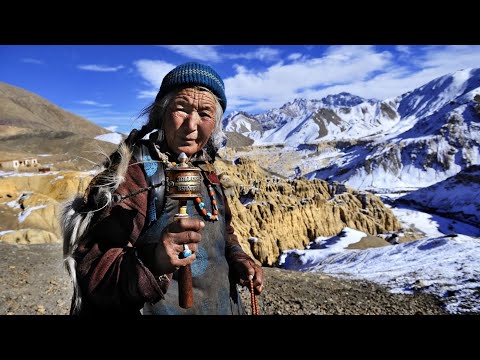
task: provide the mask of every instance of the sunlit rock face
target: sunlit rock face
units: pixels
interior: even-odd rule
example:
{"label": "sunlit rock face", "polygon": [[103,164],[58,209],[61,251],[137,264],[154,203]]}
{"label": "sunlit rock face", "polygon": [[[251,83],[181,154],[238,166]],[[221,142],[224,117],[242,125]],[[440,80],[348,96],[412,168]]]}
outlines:
{"label": "sunlit rock face", "polygon": [[239,158],[235,164],[217,161],[216,166],[222,180],[226,185],[229,195],[229,203],[233,217],[233,225],[244,250],[250,253],[265,266],[275,264],[283,250],[299,248],[303,248],[317,237],[336,234],[346,226],[374,235],[400,229],[400,224],[391,211],[381,201],[377,196],[364,192],[359,192],[337,183],[331,183],[321,180],[308,181],[304,179],[284,180],[270,176],[253,161]]}
{"label": "sunlit rock face", "polygon": [[61,236],[59,220],[60,209],[63,202],[73,197],[77,194],[84,192],[92,176],[86,173],[70,171],[62,171],[49,174],[28,176],[20,175],[0,178],[0,240],[13,243],[30,244],[60,242]]}

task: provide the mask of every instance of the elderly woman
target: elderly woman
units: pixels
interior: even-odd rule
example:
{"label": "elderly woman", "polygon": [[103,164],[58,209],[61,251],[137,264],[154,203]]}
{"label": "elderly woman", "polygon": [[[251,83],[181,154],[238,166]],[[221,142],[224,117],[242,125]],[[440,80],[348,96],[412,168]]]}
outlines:
{"label": "elderly woman", "polygon": [[[197,63],[186,63],[175,68],[166,75],[154,102],[144,112],[149,121],[138,131],[134,129],[104,165],[106,169],[92,180],[84,196],[76,198],[65,206],[62,217],[65,261],[74,284],[71,314],[87,315],[102,314],[142,314],[174,314],[243,314],[244,310],[235,284],[247,285],[252,282],[257,295],[263,290],[263,270],[241,249],[231,224],[231,214],[227,201],[212,164],[216,153],[224,138],[221,122],[227,103],[222,79],[211,67]],[[185,154],[189,163],[201,170],[201,197],[187,203],[188,217],[173,220],[179,209],[179,201],[165,195],[165,169],[174,166],[181,152]],[[178,306],[178,269],[191,265],[194,305],[188,308]]]}

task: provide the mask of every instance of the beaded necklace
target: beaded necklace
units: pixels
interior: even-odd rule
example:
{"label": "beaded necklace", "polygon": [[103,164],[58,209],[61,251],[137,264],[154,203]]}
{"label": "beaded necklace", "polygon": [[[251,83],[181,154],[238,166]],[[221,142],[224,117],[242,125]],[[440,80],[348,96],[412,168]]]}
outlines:
{"label": "beaded necklace", "polygon": [[208,193],[211,200],[212,208],[212,212],[208,212],[205,206],[205,204],[200,197],[195,198],[195,203],[200,211],[200,212],[204,217],[207,220],[213,221],[217,221],[219,216],[218,212],[218,208],[216,204],[216,200],[214,190],[212,186],[212,185],[208,179],[206,179],[206,181],[208,189]]}
{"label": "beaded necklace", "polygon": [[[212,183],[207,179],[209,178],[204,177],[208,189],[208,193],[211,201],[212,207],[212,212],[207,211],[206,204],[203,202],[201,197],[195,197],[195,204],[198,212],[203,216],[205,220],[212,221],[218,221],[219,215],[216,198],[215,199],[215,194]],[[169,165],[177,167],[178,163],[172,162]]]}

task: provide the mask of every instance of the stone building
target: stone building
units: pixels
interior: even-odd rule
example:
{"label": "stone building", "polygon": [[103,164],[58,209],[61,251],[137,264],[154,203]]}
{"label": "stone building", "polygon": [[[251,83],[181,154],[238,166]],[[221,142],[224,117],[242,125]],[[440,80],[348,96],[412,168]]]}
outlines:
{"label": "stone building", "polygon": [[35,168],[39,165],[37,159],[35,158],[26,158],[20,160],[16,159],[10,160],[0,160],[0,170],[12,170],[16,171],[21,170],[26,170],[26,169],[35,167]]}

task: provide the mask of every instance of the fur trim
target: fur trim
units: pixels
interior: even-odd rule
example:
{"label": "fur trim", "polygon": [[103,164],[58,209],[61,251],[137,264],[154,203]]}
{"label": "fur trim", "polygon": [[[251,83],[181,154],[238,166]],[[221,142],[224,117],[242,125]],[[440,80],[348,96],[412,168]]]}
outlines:
{"label": "fur trim", "polygon": [[117,176],[115,184],[115,191],[121,183],[125,181],[125,175],[128,169],[129,163],[131,159],[132,153],[132,152],[128,146],[124,143],[121,143],[118,151],[121,159],[116,172]]}
{"label": "fur trim", "polygon": [[120,186],[121,183],[125,181],[125,176],[132,156],[132,152],[126,144],[122,143],[112,157],[109,158],[106,165],[106,169],[95,178],[90,185],[95,190],[94,195],[94,204],[96,208],[95,211],[98,211],[106,207],[111,205],[113,199],[112,195],[116,189]]}
{"label": "fur trim", "polygon": [[73,283],[73,290],[72,313],[76,313],[81,305],[81,294],[76,275],[76,262],[72,255],[78,245],[79,240],[82,238],[88,228],[94,213],[93,211],[86,212],[82,212],[84,205],[83,197],[78,196],[66,203],[62,209],[61,214],[61,219],[60,223],[63,236],[63,247],[64,265]]}
{"label": "fur trim", "polygon": [[[73,254],[80,241],[85,235],[90,225],[95,212],[99,211],[111,205],[113,197],[113,193],[125,179],[132,153],[128,146],[123,142],[114,154],[109,158],[104,171],[93,178],[85,196],[78,195],[73,199],[65,203],[61,210],[60,221],[61,229],[63,237],[63,251],[64,265],[72,281],[73,285],[72,314],[77,314],[80,309],[82,300],[81,293],[76,274],[76,263]],[[93,203],[86,203],[89,192],[92,192],[93,198]]]}

